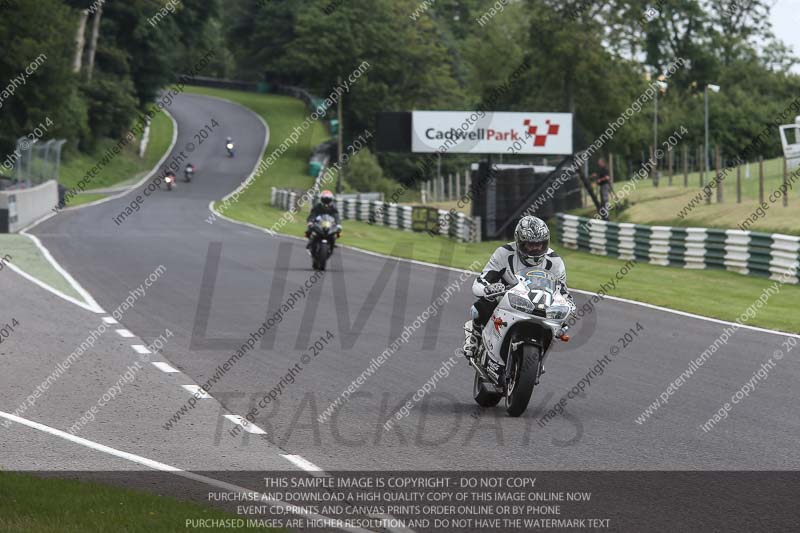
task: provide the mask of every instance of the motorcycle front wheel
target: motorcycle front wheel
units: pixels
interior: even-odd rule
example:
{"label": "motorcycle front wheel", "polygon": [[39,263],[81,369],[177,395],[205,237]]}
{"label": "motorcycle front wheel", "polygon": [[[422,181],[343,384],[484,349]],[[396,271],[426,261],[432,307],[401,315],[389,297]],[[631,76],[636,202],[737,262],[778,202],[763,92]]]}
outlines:
{"label": "motorcycle front wheel", "polygon": [[317,248],[317,269],[321,271],[325,271],[327,261],[330,255],[329,243],[325,242],[320,242]]}
{"label": "motorcycle front wheel", "polygon": [[531,344],[524,344],[521,350],[511,351],[509,346],[508,363],[506,373],[506,381],[507,385],[506,396],[507,413],[513,417],[520,417],[527,408],[539,375],[541,362],[540,348]]}

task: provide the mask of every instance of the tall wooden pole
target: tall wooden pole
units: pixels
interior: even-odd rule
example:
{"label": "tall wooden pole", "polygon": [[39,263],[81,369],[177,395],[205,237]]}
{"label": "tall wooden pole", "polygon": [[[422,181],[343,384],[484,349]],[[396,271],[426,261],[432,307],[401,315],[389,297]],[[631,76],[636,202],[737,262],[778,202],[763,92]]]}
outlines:
{"label": "tall wooden pole", "polygon": [[717,203],[723,203],[723,189],[724,179],[720,179],[721,169],[721,155],[720,150],[718,144],[715,148],[715,163],[717,184]]}
{"label": "tall wooden pole", "polygon": [[[343,111],[342,106],[343,108],[342,96],[340,96],[337,101],[338,136],[337,134],[338,142],[338,166],[336,190],[337,195],[342,193],[342,183],[344,171],[343,164],[343,152],[344,148],[343,143],[343,124],[342,119]],[[337,87],[341,87],[342,81],[341,76],[337,76]]]}
{"label": "tall wooden pole", "polygon": [[741,198],[742,200],[741,193],[741,164],[737,164],[737,203],[741,204]]}

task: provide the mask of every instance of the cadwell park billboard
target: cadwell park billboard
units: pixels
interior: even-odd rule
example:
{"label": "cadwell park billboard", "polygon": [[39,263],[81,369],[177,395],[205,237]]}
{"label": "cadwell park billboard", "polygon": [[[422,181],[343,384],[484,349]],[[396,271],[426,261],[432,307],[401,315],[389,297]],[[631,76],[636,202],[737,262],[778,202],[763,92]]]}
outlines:
{"label": "cadwell park billboard", "polygon": [[412,111],[412,136],[411,151],[417,153],[463,153],[486,154],[493,153],[539,155],[569,155],[573,154],[572,113],[485,112],[480,111]]}

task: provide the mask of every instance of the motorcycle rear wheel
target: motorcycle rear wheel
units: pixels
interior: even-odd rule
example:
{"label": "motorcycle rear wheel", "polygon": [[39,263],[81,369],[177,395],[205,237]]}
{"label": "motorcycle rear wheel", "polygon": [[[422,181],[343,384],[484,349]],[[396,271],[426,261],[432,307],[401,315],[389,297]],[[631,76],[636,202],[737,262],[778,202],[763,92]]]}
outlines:
{"label": "motorcycle rear wheel", "polygon": [[541,360],[540,348],[531,344],[524,344],[521,351],[509,352],[509,358],[510,368],[508,368],[506,398],[506,405],[507,413],[513,417],[520,417],[527,408],[540,372]]}

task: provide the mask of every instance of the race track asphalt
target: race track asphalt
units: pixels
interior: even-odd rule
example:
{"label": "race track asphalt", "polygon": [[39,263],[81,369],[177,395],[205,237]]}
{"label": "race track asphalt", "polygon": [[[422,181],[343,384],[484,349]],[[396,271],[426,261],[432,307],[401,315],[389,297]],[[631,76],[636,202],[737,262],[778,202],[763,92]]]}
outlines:
{"label": "race track asphalt", "polygon": [[[450,300],[358,388],[358,392],[328,420],[319,422],[318,417],[450,283],[458,282],[457,272],[339,248],[327,273],[209,392],[231,413],[244,416],[263,396],[275,388],[312,342],[330,332],[334,337],[254,420],[272,444],[263,455],[266,470],[276,466],[265,454],[272,449],[298,455],[326,470],[794,470],[800,468],[799,348],[789,351],[712,432],[700,428],[783,344],[785,336],[741,329],[644,424],[634,421],[722,332],[723,324],[606,299],[572,331],[573,341],[553,351],[542,380],[523,418],[508,418],[502,408],[478,409],[471,396],[472,374],[460,358],[446,377],[393,428],[385,432],[383,425],[450,358],[463,340],[462,326],[472,302],[470,278]],[[114,309],[160,264],[167,269],[152,290],[124,315],[124,326],[149,343],[168,327],[175,335],[162,356],[197,383],[204,383],[313,273],[301,239],[268,234],[223,220],[208,224],[208,204],[233,190],[250,173],[261,153],[266,131],[255,114],[230,102],[183,94],[168,108],[180,127],[175,152],[186,151],[196,132],[213,119],[221,124],[190,155],[198,170],[194,182],[148,196],[139,210],[118,225],[113,220],[145,186],[121,198],[88,208],[60,213],[33,229],[53,255],[107,309]],[[218,446],[219,435],[235,426],[192,411],[167,431],[167,418],[134,417],[121,424],[106,424],[104,431],[126,436],[143,432],[157,441],[190,426],[193,446],[206,449]],[[619,353],[581,396],[569,400],[563,414],[542,425],[537,423],[547,410],[576,385],[614,345]],[[215,461],[208,456],[209,469],[253,468],[255,461]],[[236,158],[225,158],[224,139],[229,134],[237,143]],[[641,330],[626,348],[619,339],[638,323]],[[247,433],[241,447],[262,445]],[[139,399],[156,405],[165,398],[148,396]],[[579,307],[588,296],[576,296]]]}

